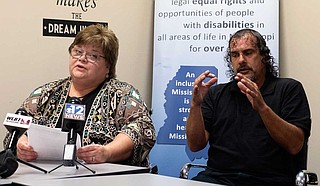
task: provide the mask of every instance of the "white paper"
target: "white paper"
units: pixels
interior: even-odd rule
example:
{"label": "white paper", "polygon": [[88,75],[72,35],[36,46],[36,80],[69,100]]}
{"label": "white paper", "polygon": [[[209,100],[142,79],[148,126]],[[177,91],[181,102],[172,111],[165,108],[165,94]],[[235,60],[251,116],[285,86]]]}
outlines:
{"label": "white paper", "polygon": [[[27,132],[30,145],[32,146],[34,150],[38,153],[38,157],[37,160],[63,160],[63,156],[64,146],[67,142],[67,138],[68,132],[63,132],[62,133],[61,128],[52,128],[40,125],[32,124]],[[77,148],[79,148],[81,143],[79,134],[77,134]]]}

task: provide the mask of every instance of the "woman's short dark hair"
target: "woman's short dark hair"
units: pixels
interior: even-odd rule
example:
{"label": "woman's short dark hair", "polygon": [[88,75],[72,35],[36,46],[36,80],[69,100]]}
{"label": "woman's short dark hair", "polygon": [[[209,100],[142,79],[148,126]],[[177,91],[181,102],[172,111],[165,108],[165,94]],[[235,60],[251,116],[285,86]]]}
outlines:
{"label": "woman's short dark hair", "polygon": [[99,24],[95,24],[97,25],[91,25],[85,28],[78,33],[75,38],[73,42],[69,47],[69,53],[71,52],[72,48],[76,45],[82,45],[91,44],[101,48],[105,57],[107,65],[109,66],[109,71],[108,78],[115,78],[116,76],[116,65],[118,58],[119,43],[118,39],[112,30],[109,29]]}

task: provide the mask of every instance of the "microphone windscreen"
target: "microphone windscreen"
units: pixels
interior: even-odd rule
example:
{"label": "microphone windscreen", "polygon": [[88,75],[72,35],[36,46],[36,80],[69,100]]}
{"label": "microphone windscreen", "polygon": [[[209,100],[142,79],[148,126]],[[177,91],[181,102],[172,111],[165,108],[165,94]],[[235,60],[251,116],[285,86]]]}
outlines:
{"label": "microphone windscreen", "polygon": [[16,112],[15,114],[21,115],[28,116],[28,111],[27,113],[26,109],[22,108],[19,108]]}
{"label": "microphone windscreen", "polygon": [[77,104],[81,104],[81,100],[77,97],[70,97],[69,102],[70,103]]}
{"label": "microphone windscreen", "polygon": [[18,162],[16,161],[16,157],[14,155],[11,150],[7,149],[9,150],[2,151],[0,154],[0,177],[2,178],[6,178],[14,174],[18,167]]}
{"label": "microphone windscreen", "polygon": [[76,131],[77,132],[81,133],[84,126],[85,116],[85,105],[82,104],[80,99],[76,97],[70,97],[65,105],[64,112],[63,112],[62,131],[67,132],[68,132],[72,129]]}

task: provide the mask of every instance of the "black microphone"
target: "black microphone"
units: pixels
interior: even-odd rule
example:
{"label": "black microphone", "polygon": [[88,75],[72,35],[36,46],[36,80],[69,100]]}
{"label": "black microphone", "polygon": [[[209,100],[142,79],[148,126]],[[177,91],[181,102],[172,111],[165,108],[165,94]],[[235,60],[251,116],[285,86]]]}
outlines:
{"label": "black microphone", "polygon": [[75,166],[74,162],[76,158],[76,148],[77,134],[82,132],[82,128],[84,127],[85,119],[85,105],[82,105],[80,99],[76,97],[71,97],[68,102],[65,105],[63,116],[62,131],[67,132],[68,132],[67,143],[64,147],[63,158],[63,165],[68,166]]}
{"label": "black microphone", "polygon": [[76,97],[72,97],[66,102],[63,114],[63,118],[61,128],[63,132],[68,132],[67,142],[64,146],[63,157],[63,163],[60,165],[49,171],[49,173],[52,172],[63,165],[66,166],[76,166],[76,169],[78,169],[77,163],[81,165],[90,171],[91,171],[94,175],[96,171],[93,170],[83,164],[76,159],[76,148],[77,134],[80,133],[81,135],[85,122],[85,105],[82,105],[80,99]]}
{"label": "black microphone", "polygon": [[8,149],[11,149],[14,154],[16,155],[16,147],[18,139],[23,135],[25,131],[29,129],[31,121],[32,121],[32,117],[28,116],[28,115],[27,111],[23,108],[19,108],[16,112],[17,113],[13,114],[8,113],[6,116],[4,123],[5,126],[10,133],[11,135],[10,142],[8,146]]}
{"label": "black microphone", "polygon": [[0,152],[0,177],[2,178],[6,178],[14,174],[18,167],[18,163],[16,158],[12,151],[9,149],[8,149]]}
{"label": "black microphone", "polygon": [[30,126],[32,119],[32,117],[28,116],[27,111],[23,108],[21,108],[17,110],[15,114],[7,113],[6,118],[5,116],[4,124],[7,129],[10,133],[11,135],[8,147],[4,151],[0,152],[0,175],[2,178],[6,178],[10,176],[17,170],[18,166],[18,164],[16,156],[16,148],[17,142],[20,136],[24,134],[24,133]]}

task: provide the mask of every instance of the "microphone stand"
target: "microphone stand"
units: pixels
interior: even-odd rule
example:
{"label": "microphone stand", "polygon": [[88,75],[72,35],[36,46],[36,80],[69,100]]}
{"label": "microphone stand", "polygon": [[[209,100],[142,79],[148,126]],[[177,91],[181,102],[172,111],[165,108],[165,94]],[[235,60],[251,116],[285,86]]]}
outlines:
{"label": "microphone stand", "polygon": [[21,159],[17,158],[17,162],[24,164],[30,167],[34,168],[43,172],[46,174],[48,173],[48,171],[39,167],[28,162]]}
{"label": "microphone stand", "polygon": [[12,144],[17,144],[18,139],[19,137],[20,131],[18,130],[13,130],[12,133],[11,142],[10,142],[8,150],[12,152],[16,158],[17,162],[24,164],[28,166],[36,169],[41,171],[45,173],[45,174],[49,172],[48,171],[42,168],[28,162],[18,158],[16,155],[16,147]]}
{"label": "microphone stand", "polygon": [[79,168],[77,164],[79,164],[85,168],[90,171],[94,174],[97,172],[93,170],[88,167],[76,159],[76,142],[77,134],[76,130],[73,129],[75,128],[71,128],[68,133],[68,140],[64,147],[63,159],[63,163],[59,165],[53,169],[48,172],[49,173],[53,172],[54,171],[62,166],[76,166],[76,170],[77,169]]}

